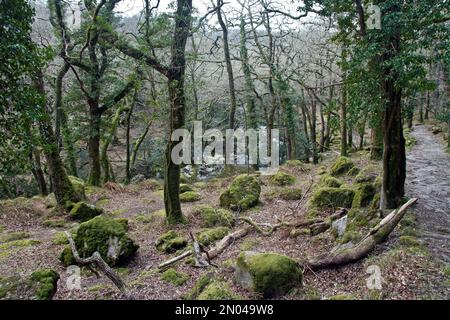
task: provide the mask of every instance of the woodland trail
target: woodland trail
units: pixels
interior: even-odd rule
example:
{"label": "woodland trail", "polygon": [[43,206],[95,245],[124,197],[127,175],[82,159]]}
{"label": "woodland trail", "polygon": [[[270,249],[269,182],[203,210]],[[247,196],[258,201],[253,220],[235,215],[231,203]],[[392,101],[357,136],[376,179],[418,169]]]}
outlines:
{"label": "woodland trail", "polygon": [[426,126],[422,125],[414,127],[410,135],[417,140],[417,143],[407,155],[407,169],[408,173],[407,178],[406,192],[409,197],[418,197],[419,201],[413,210],[417,217],[420,236],[435,257],[446,263],[450,263],[450,156],[445,152],[443,144],[428,130]]}

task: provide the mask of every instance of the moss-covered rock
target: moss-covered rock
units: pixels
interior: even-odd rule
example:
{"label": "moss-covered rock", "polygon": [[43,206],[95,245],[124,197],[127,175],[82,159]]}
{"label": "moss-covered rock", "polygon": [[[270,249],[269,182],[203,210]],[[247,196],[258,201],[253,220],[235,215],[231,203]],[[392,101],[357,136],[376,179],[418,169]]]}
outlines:
{"label": "moss-covered rock", "polygon": [[183,183],[181,184],[180,185],[180,194],[191,191],[194,191],[190,185]]}
{"label": "moss-covered rock", "polygon": [[50,219],[44,220],[42,224],[46,227],[57,228],[61,228],[65,227],[66,223],[66,220],[59,218],[55,218],[57,219]]}
{"label": "moss-covered rock", "polygon": [[176,286],[180,286],[187,282],[189,280],[190,276],[187,274],[181,272],[177,272],[174,268],[170,268],[168,269],[162,273],[161,278],[164,281],[172,284]]}
{"label": "moss-covered rock", "polygon": [[375,180],[378,176],[378,170],[375,166],[371,165],[369,165],[361,170],[356,177],[355,180],[358,183],[364,183],[375,182]]}
{"label": "moss-covered rock", "polygon": [[323,186],[327,187],[338,188],[342,186],[343,184],[343,182],[339,179],[336,178],[328,175],[324,175],[320,180],[320,184]]}
{"label": "moss-covered rock", "polygon": [[235,210],[246,210],[252,207],[256,206],[259,200],[261,189],[259,182],[254,176],[246,175],[240,175],[235,178],[228,189],[220,195],[220,199],[219,199],[221,207],[229,208]]}
{"label": "moss-covered rock", "polygon": [[215,280],[208,284],[200,294],[198,295],[197,300],[238,300],[241,298],[232,291],[227,283],[223,281]]}
{"label": "moss-covered rock", "polygon": [[[89,257],[97,250],[102,257],[111,267],[125,261],[135,253],[139,247],[127,234],[127,225],[123,219],[114,219],[101,216],[98,216],[86,222],[81,223],[74,238],[75,245],[81,257]],[[70,248],[66,247],[60,255],[60,259],[66,266],[74,263],[72,253]]]}
{"label": "moss-covered rock", "polygon": [[57,290],[57,283],[60,277],[58,273],[51,269],[40,269],[35,271],[28,277],[22,278],[18,276],[0,277],[0,299],[15,300],[21,299],[34,300],[51,300]]}
{"label": "moss-covered rock", "polygon": [[279,172],[275,174],[271,176],[270,175],[269,182],[270,184],[276,186],[287,186],[292,185],[295,183],[296,179],[295,177],[283,172]]}
{"label": "moss-covered rock", "polygon": [[350,208],[352,204],[355,195],[355,191],[351,189],[342,187],[338,188],[323,187],[315,190],[310,203],[314,206],[319,208],[323,208],[327,207],[334,208],[341,207],[346,208]]}
{"label": "moss-covered rock", "polygon": [[302,190],[299,188],[287,187],[283,187],[285,188],[278,188],[274,190],[273,190],[266,196],[270,199],[279,198],[287,201],[300,200],[302,197]]}
{"label": "moss-covered rock", "polygon": [[215,208],[208,206],[199,206],[195,208],[193,213],[195,216],[199,216],[202,221],[202,227],[206,227],[206,228],[218,226],[223,226],[230,227],[234,224],[235,220],[234,214],[229,211],[225,209],[219,208]]}
{"label": "moss-covered rock", "polygon": [[193,300],[197,298],[201,293],[213,280],[213,274],[211,273],[207,273],[207,274],[200,276],[194,285],[193,288],[182,296],[182,299],[189,300]]}
{"label": "moss-covered rock", "polygon": [[91,204],[82,201],[73,205],[72,210],[71,208],[69,216],[70,214],[71,219],[76,220],[83,221],[81,222],[87,221],[93,218],[102,214],[103,210]]}
{"label": "moss-covered rock", "polygon": [[170,230],[158,238],[155,243],[157,250],[162,251],[160,252],[171,253],[176,252],[177,250],[185,248],[187,244],[187,240],[184,238],[178,235],[174,230]]}
{"label": "moss-covered rock", "polygon": [[236,281],[243,287],[254,291],[261,294],[266,298],[281,296],[287,293],[292,289],[302,284],[302,271],[300,265],[292,259],[286,256],[274,253],[263,253],[243,252],[238,257],[236,265]]}
{"label": "moss-covered rock", "polygon": [[216,227],[218,228],[205,229],[201,231],[198,235],[197,239],[199,243],[205,246],[207,246],[223,238],[229,233],[230,229],[227,227]]}
{"label": "moss-covered rock", "polygon": [[35,295],[37,299],[42,300],[51,300],[57,290],[57,283],[60,277],[58,273],[51,269],[41,269],[32,273],[30,278],[32,285],[35,289]]}
{"label": "moss-covered rock", "polygon": [[363,184],[358,184],[354,197],[352,204],[352,207],[355,208],[365,207],[369,206],[373,199],[376,193],[376,189],[373,185],[372,183],[361,183]]}
{"label": "moss-covered rock", "polygon": [[75,176],[70,176],[68,177],[73,186],[74,190],[79,197],[79,199],[85,199],[86,197],[86,188],[85,183],[81,178],[73,177]]}
{"label": "moss-covered rock", "polygon": [[201,199],[200,194],[194,191],[187,191],[185,192],[180,194],[180,201],[183,202],[195,202],[200,200]]}
{"label": "moss-covered rock", "polygon": [[354,164],[349,158],[345,157],[339,157],[332,166],[330,170],[330,175],[334,176],[338,176],[346,174],[354,167]]}

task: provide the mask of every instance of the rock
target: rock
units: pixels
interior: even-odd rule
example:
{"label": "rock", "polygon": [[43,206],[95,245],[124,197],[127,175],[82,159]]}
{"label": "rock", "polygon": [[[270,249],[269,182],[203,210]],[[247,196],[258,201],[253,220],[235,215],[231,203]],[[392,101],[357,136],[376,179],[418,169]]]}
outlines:
{"label": "rock", "polygon": [[183,249],[187,244],[187,240],[177,234],[174,230],[170,230],[158,238],[155,243],[156,249],[162,252],[168,253],[172,253],[178,251],[176,250]]}
{"label": "rock", "polygon": [[336,233],[338,237],[341,237],[345,232],[347,226],[348,218],[349,217],[345,216],[333,222],[331,227]]}
{"label": "rock", "polygon": [[333,176],[338,176],[346,174],[354,167],[354,163],[348,158],[346,157],[339,157],[332,166],[330,170],[330,175]]}
{"label": "rock", "polygon": [[232,292],[228,284],[224,281],[214,280],[206,286],[202,292],[198,295],[197,300],[237,300],[241,298]]}
{"label": "rock", "polygon": [[292,176],[283,172],[279,172],[274,175],[270,176],[269,181],[270,184],[276,186],[285,186],[292,185],[294,184],[296,180],[295,177]]}
{"label": "rock", "polygon": [[355,179],[357,183],[362,183],[375,182],[375,181],[378,176],[377,168],[376,168],[373,166],[368,166],[364,168],[357,174],[356,179]]}
{"label": "rock", "polygon": [[131,180],[130,183],[133,184],[137,184],[147,179],[146,178],[143,174],[137,174],[139,175],[135,175]]}
{"label": "rock", "polygon": [[[137,251],[139,247],[127,234],[127,219],[114,219],[101,216],[98,216],[86,222],[81,223],[74,237],[74,241],[80,257],[90,257],[97,250],[102,257],[111,267],[125,261],[129,258]],[[66,266],[74,263],[72,252],[70,247],[66,247],[60,256],[60,259]]]}
{"label": "rock", "polygon": [[218,208],[214,208],[209,206],[200,206],[194,209],[193,215],[201,217],[202,223],[202,227],[208,227],[223,226],[230,227],[234,224],[235,218],[233,214],[229,211],[225,209]]}
{"label": "rock", "polygon": [[198,242],[204,246],[208,246],[213,243],[223,238],[229,233],[230,229],[226,227],[216,227],[218,228],[206,229],[204,230],[198,234],[197,238]]}
{"label": "rock", "polygon": [[185,192],[180,194],[180,202],[184,203],[185,202],[195,202],[200,200],[201,199],[200,194],[194,191],[187,191]]}
{"label": "rock", "polygon": [[436,135],[440,133],[443,132],[442,127],[438,126],[433,126],[432,128],[432,132],[435,136]]}
{"label": "rock", "polygon": [[265,253],[243,252],[238,257],[236,265],[236,280],[238,284],[257,293],[262,294],[264,298],[270,298],[284,295],[294,288],[302,284],[302,271],[300,265],[292,259],[286,256],[274,253]]}
{"label": "rock", "polygon": [[366,207],[370,204],[374,197],[376,193],[376,189],[373,184],[369,183],[361,183],[363,184],[359,184],[356,190],[352,204],[352,208],[355,208]]}
{"label": "rock", "polygon": [[74,220],[78,220],[83,222],[91,219],[102,214],[103,210],[102,209],[95,206],[82,201],[75,204],[74,204],[69,213],[70,217]]}
{"label": "rock", "polygon": [[221,207],[229,208],[235,210],[240,210],[244,211],[252,207],[256,206],[259,200],[261,189],[260,185],[257,179],[253,176],[243,174],[235,178],[228,189],[220,195],[220,199],[219,199]]}
{"label": "rock", "polygon": [[29,277],[23,278],[18,276],[0,277],[0,299],[13,300],[51,300],[57,290],[57,283],[60,277],[58,273],[51,269],[40,269],[33,272]]}
{"label": "rock", "polygon": [[311,200],[311,204],[319,208],[326,208],[324,207],[336,208],[341,207],[346,208],[350,208],[352,205],[353,199],[355,195],[355,191],[351,189],[342,187],[338,188],[323,187],[317,189],[312,196]]}

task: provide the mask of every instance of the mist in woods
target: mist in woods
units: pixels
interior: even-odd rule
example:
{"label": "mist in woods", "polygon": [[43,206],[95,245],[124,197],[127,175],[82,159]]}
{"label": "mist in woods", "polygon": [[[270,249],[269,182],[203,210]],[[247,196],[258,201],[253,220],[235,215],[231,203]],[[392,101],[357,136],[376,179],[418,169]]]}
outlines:
{"label": "mist in woods", "polygon": [[0,10],[0,299],[35,299],[252,300],[277,298],[293,300],[418,299],[448,299],[449,266],[450,192],[449,11],[445,0],[402,1],[330,0],[285,1],[281,0],[138,0],[2,0]]}

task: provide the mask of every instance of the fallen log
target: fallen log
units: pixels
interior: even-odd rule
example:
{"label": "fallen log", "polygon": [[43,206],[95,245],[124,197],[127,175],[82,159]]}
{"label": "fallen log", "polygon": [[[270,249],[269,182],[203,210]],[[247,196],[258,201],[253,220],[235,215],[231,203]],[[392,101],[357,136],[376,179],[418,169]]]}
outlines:
{"label": "fallen log", "polygon": [[329,268],[344,265],[358,260],[366,256],[374,249],[376,245],[384,242],[389,235],[394,229],[405,214],[408,207],[414,204],[418,200],[415,198],[410,200],[399,209],[393,211],[381,221],[378,225],[371,229],[368,233],[359,243],[352,247],[347,249],[338,250],[329,254],[324,254],[307,262],[309,269],[315,270]]}
{"label": "fallen log", "polygon": [[75,262],[79,265],[84,265],[89,266],[94,265],[107,276],[124,295],[128,300],[134,299],[129,293],[126,285],[117,273],[105,262],[101,256],[97,251],[93,253],[91,257],[85,258],[80,257],[73,239],[71,234],[66,230],[65,233],[69,242]]}

